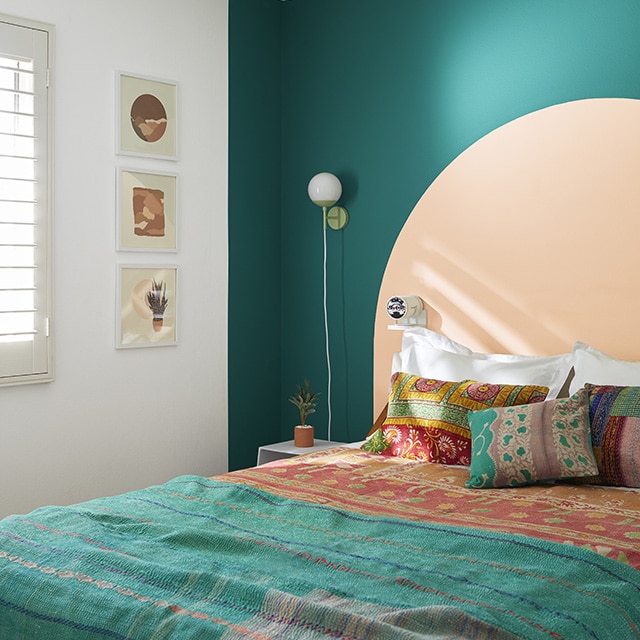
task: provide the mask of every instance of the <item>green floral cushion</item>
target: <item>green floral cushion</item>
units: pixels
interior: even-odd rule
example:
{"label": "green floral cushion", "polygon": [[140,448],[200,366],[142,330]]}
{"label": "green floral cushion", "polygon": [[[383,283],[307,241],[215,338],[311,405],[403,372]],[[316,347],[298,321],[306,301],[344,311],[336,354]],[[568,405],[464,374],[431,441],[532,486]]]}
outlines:
{"label": "green floral cushion", "polygon": [[392,446],[385,438],[381,429],[377,429],[361,446],[361,449],[373,453],[381,453]]}
{"label": "green floral cushion", "polygon": [[586,389],[581,389],[570,398],[564,398],[532,404],[474,411],[469,414],[469,423],[472,435],[472,451],[468,488],[514,487],[532,484],[537,481],[592,476],[597,472],[598,467],[592,450],[589,420],[589,403]]}

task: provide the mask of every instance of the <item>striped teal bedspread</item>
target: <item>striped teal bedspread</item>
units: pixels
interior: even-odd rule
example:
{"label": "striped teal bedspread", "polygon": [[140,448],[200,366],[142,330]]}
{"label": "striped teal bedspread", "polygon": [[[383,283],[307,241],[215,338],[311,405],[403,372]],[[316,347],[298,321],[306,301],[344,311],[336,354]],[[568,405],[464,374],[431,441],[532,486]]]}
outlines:
{"label": "striped teal bedspread", "polygon": [[278,496],[249,485],[186,475],[160,486],[70,507],[48,507],[0,521],[0,639],[5,640],[149,639],[163,640],[344,638],[402,640],[439,638],[621,640],[640,638],[640,571],[578,547],[499,533],[370,515]]}

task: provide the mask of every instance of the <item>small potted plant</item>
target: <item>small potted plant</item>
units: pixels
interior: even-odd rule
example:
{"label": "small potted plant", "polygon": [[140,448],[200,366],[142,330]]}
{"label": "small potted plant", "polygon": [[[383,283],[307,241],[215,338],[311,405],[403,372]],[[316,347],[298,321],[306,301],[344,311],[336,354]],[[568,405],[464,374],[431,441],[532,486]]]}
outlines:
{"label": "small potted plant", "polygon": [[297,385],[297,393],[289,397],[289,401],[293,403],[299,410],[300,422],[294,429],[294,443],[296,447],[312,447],[314,444],[314,427],[306,424],[307,416],[315,412],[316,399],[319,394],[310,392],[310,383],[306,378],[303,385]]}

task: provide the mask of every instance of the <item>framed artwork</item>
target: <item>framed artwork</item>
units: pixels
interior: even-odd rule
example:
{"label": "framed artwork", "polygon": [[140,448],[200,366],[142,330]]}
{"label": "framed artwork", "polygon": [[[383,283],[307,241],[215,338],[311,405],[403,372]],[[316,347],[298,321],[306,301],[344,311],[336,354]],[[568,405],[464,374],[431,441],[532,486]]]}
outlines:
{"label": "framed artwork", "polygon": [[173,82],[119,72],[117,76],[116,134],[117,138],[117,153],[121,154],[177,160],[177,84]]}
{"label": "framed artwork", "polygon": [[133,348],[176,345],[177,339],[177,266],[118,265],[117,281],[116,348]]}
{"label": "framed artwork", "polygon": [[167,173],[149,173],[131,169],[117,169],[117,222],[116,226],[117,242],[117,251],[154,251],[175,252],[177,248],[177,197],[176,193],[177,175]]}

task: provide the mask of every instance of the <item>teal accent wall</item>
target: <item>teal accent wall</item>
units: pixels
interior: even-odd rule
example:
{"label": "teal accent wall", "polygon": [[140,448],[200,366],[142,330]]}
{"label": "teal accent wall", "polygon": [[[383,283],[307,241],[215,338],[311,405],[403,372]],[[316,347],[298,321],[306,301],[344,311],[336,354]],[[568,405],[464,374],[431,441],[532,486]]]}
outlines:
{"label": "teal accent wall", "polygon": [[255,464],[257,447],[262,443],[280,441],[281,382],[281,172],[282,122],[281,113],[283,20],[281,3],[274,0],[229,0],[229,267],[228,338],[229,468],[241,468]]}
{"label": "teal accent wall", "polygon": [[[356,440],[366,433],[372,421],[373,323],[379,285],[395,238],[419,198],[438,174],[462,151],[490,131],[522,115],[557,103],[593,97],[640,97],[640,3],[632,0],[398,0],[230,0],[230,171],[230,331],[229,335],[230,461],[232,468],[254,462],[256,440],[289,439],[296,420],[296,410],[286,399],[305,376],[322,395],[317,413],[311,416],[319,437],[326,437],[327,407],[322,278],[323,245],[321,211],[310,202],[305,191],[310,178],[319,171],[333,171],[344,183],[343,205],[349,209],[352,220],[343,232],[328,231],[328,300],[332,370],[332,440]],[[233,323],[233,303],[250,292],[265,300],[265,288],[278,304],[265,307],[260,314],[270,327],[254,332],[248,319]],[[242,176],[265,180],[263,163],[280,173],[282,189],[277,203],[266,202],[261,193],[249,194]],[[270,120],[275,104],[282,118],[271,131],[242,130],[234,112],[243,93],[241,112],[248,120]],[[264,232],[264,216],[275,207],[282,221],[277,242]],[[259,75],[268,65],[271,102],[251,84],[251,70]],[[250,424],[242,401],[250,399],[256,410]],[[250,264],[232,259],[251,247]],[[274,11],[282,20],[261,21],[260,15]],[[246,386],[253,367],[258,369],[249,393]],[[265,40],[280,66],[265,55]],[[255,155],[244,165],[246,151],[253,147]],[[250,30],[260,22],[260,39]],[[231,224],[238,214],[247,224]],[[232,434],[242,428],[242,438]]]}

